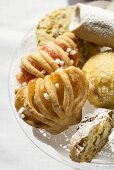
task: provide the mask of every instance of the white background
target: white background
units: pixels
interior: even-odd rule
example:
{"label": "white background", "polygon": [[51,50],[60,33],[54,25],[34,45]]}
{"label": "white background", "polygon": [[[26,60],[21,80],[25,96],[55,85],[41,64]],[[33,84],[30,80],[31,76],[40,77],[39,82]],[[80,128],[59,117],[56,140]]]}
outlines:
{"label": "white background", "polygon": [[57,170],[71,170],[71,168],[65,166],[57,162],[43,153],[34,146],[25,135],[20,128],[15,119],[11,109],[10,108],[8,93],[8,77],[9,67],[15,50],[18,44],[25,34],[27,32],[34,26],[37,24],[38,20],[42,17],[47,13],[57,8],[62,7],[67,5],[67,0],[0,0],[0,170]]}

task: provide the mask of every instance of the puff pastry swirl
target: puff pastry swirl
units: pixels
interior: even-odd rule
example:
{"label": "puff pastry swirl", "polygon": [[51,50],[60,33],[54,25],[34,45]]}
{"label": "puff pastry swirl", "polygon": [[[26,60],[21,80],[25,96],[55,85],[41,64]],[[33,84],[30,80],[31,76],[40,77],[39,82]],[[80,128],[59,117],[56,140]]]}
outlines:
{"label": "puff pastry swirl", "polygon": [[[50,75],[47,75],[44,79],[40,78],[36,79],[30,81],[27,86],[21,87],[17,92],[15,100],[15,106],[17,110],[21,115],[21,118],[27,123],[32,126],[45,129],[51,133],[53,134],[57,134],[68,128],[71,125],[79,123],[81,121],[82,113],[82,108],[86,100],[87,96],[88,83],[84,74],[80,69],[73,66],[71,66],[67,68],[63,70],[63,69],[59,68],[54,72]],[[20,111],[20,110],[22,110],[21,114]]]}
{"label": "puff pastry swirl", "polygon": [[45,45],[43,46],[39,46],[38,51],[35,52],[24,57],[22,57],[21,62],[21,72],[19,72],[17,76],[17,80],[21,83],[26,82],[28,83],[31,79],[36,78],[44,78],[46,74],[47,75],[53,72],[58,68],[60,67],[65,68],[72,65],[76,66],[78,62],[79,55],[78,51],[77,46],[74,41],[75,39],[75,37],[73,33],[69,32],[65,33],[64,34],[57,37],[54,42],[49,42]]}

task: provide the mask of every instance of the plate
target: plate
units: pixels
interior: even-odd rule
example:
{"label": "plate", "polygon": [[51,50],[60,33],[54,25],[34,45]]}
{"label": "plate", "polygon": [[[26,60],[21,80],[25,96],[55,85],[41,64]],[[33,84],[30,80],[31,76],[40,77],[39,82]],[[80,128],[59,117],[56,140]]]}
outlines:
{"label": "plate", "polygon": [[[37,148],[41,150],[48,155],[58,161],[71,167],[76,169],[77,168],[81,170],[87,170],[88,168],[93,170],[110,169],[114,169],[114,156],[111,152],[109,147],[108,144],[104,147],[102,151],[93,159],[91,163],[77,163],[72,161],[69,157],[69,143],[72,136],[75,132],[76,128],[76,125],[71,127],[67,130],[57,135],[52,135],[44,130],[33,128],[20,119],[18,114],[15,109],[14,104],[15,95],[14,93],[15,89],[19,86],[16,80],[15,76],[19,69],[20,58],[28,53],[36,50],[37,46],[35,34],[35,29],[31,29],[25,36],[17,48],[17,49],[15,53],[10,67],[9,78],[9,94],[11,106],[14,113],[14,115],[18,123],[25,134],[32,142]],[[90,106],[88,100],[84,106],[83,111],[84,115],[85,114],[89,112],[90,113],[95,109],[91,104]]]}

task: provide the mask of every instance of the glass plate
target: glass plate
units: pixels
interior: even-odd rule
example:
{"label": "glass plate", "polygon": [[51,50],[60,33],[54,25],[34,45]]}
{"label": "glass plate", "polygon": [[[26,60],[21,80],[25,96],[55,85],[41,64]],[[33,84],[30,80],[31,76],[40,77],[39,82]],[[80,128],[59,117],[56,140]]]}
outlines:
{"label": "glass plate", "polygon": [[[72,161],[69,157],[69,144],[71,137],[75,132],[76,126],[71,127],[67,130],[57,135],[52,135],[47,132],[44,130],[33,128],[20,119],[18,114],[15,109],[14,104],[15,95],[14,93],[16,88],[19,86],[16,80],[15,76],[19,69],[20,58],[28,53],[36,50],[37,49],[37,45],[35,35],[35,30],[33,29],[28,32],[22,41],[19,45],[15,53],[10,67],[9,80],[9,94],[11,106],[13,110],[15,117],[21,128],[25,134],[32,142],[35,146],[51,157],[58,161],[71,167],[76,169],[77,168],[81,170],[87,170],[88,168],[93,170],[110,169],[114,170],[114,156],[111,152],[109,147],[108,144],[104,147],[102,151],[93,159],[91,163],[77,163]],[[89,113],[93,111],[94,107],[87,101],[83,109],[84,114],[89,112]]]}

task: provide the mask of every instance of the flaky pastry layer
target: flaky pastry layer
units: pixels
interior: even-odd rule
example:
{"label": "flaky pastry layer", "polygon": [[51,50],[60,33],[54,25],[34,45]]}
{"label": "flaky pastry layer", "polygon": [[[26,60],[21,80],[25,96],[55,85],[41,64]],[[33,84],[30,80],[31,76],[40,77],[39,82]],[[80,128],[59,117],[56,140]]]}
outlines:
{"label": "flaky pastry layer", "polygon": [[54,41],[51,41],[47,42],[47,44],[43,46],[39,46],[37,51],[34,53],[29,54],[21,59],[21,63],[20,68],[21,66],[21,72],[19,72],[17,76],[17,80],[21,83],[26,82],[28,83],[31,79],[38,78],[43,78],[47,75],[52,73],[53,72],[58,68],[61,67],[61,68],[65,68],[72,65],[76,66],[78,62],[79,56],[79,54],[77,46],[74,41],[75,37],[73,33],[69,32],[67,32],[62,35],[58,36]]}
{"label": "flaky pastry layer", "polygon": [[71,66],[65,69],[58,68],[55,72],[50,75],[47,75],[43,80],[42,78],[36,79],[30,81],[27,86],[23,87],[22,87],[17,91],[15,101],[15,106],[18,112],[19,112],[21,108],[24,108],[22,112],[23,117],[22,117],[25,122],[32,126],[45,129],[51,133],[53,134],[57,134],[68,128],[70,126],[78,123],[81,121],[82,113],[82,108],[86,100],[87,95],[88,83],[84,74],[81,70],[73,66]]}

